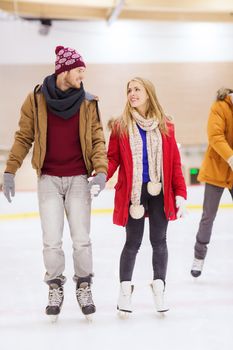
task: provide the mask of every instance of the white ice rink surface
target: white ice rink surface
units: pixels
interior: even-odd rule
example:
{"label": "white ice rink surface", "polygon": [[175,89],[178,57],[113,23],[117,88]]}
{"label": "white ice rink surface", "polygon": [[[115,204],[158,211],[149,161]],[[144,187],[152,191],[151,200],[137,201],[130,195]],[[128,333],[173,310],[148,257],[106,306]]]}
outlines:
{"label": "white ice rink surface", "polygon": [[[149,285],[152,276],[151,257],[151,249],[148,239],[148,225],[146,228],[143,243],[137,258],[133,280],[135,287],[133,298],[134,313],[126,320],[119,319],[116,310],[116,302],[118,294],[118,264],[120,253],[124,243],[124,229],[112,224],[111,214],[92,215],[92,236],[95,276],[93,286],[93,295],[97,309],[93,322],[89,325],[77,306],[72,278],[73,272],[71,243],[67,223],[64,232],[64,247],[66,258],[66,271],[65,298],[61,315],[56,324],[51,324],[44,312],[47,301],[48,288],[43,282],[44,269],[43,264],[40,222],[38,218],[30,219],[0,219],[0,349],[5,350],[89,349],[102,350],[145,350],[233,350],[233,209],[219,209],[214,226],[212,238],[205,264],[203,275],[195,281],[190,274],[195,236],[202,210],[190,210],[187,219],[169,223],[168,240],[169,255],[167,279],[167,294],[170,310],[163,318],[155,311],[151,292]],[[37,210],[37,199],[35,193],[16,193],[13,203],[9,206],[0,192],[0,214],[29,212]],[[106,191],[92,203],[94,208],[110,208],[112,204],[112,191]],[[189,204],[202,204],[203,186],[189,188]],[[231,203],[230,195],[225,191],[222,203]]]}

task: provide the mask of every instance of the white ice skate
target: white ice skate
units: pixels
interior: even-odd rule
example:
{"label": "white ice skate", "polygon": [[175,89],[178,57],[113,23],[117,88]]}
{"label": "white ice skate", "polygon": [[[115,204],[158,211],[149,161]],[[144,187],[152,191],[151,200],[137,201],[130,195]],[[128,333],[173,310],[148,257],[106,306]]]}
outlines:
{"label": "white ice skate", "polygon": [[118,300],[117,308],[119,311],[119,316],[122,318],[127,318],[132,311],[132,305],[131,300],[132,294],[134,287],[135,286],[131,285],[131,281],[124,281],[120,283],[120,290]]}
{"label": "white ice skate", "polygon": [[204,259],[200,259],[194,258],[193,264],[191,270],[191,275],[195,278],[200,276],[202,272],[204,261]]}
{"label": "white ice skate", "polygon": [[157,312],[163,313],[168,311],[169,309],[165,303],[164,298],[164,294],[165,286],[163,280],[159,279],[157,279],[152,281],[151,286],[152,291]]}

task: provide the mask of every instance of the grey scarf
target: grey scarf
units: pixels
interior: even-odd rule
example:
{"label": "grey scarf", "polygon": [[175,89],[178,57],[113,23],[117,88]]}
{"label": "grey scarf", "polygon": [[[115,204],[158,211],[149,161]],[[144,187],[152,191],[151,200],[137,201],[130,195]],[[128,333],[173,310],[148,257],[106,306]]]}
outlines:
{"label": "grey scarf", "polygon": [[61,91],[56,85],[56,78],[55,73],[51,75],[46,77],[44,80],[42,87],[42,92],[44,95],[47,103],[48,109],[56,115],[64,119],[68,119],[77,113],[85,97],[85,93],[82,82],[80,88],[78,89],[71,88],[66,91]]}

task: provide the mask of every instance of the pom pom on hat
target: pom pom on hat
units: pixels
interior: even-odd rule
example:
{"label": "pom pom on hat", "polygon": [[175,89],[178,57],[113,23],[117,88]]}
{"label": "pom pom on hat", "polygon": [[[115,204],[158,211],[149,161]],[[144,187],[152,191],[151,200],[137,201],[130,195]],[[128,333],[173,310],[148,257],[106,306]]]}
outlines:
{"label": "pom pom on hat", "polygon": [[57,46],[55,50],[56,55],[55,70],[55,74],[57,75],[65,71],[68,71],[74,68],[81,67],[86,67],[86,66],[81,55],[74,49],[68,47],[58,46]]}
{"label": "pom pom on hat", "polygon": [[55,50],[56,56],[60,50],[64,49],[64,47],[62,46],[57,46]]}

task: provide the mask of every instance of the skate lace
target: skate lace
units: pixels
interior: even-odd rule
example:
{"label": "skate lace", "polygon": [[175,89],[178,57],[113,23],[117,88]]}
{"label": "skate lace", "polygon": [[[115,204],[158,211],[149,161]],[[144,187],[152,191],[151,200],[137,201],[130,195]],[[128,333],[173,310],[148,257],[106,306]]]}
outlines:
{"label": "skate lace", "polygon": [[81,307],[85,307],[85,306],[93,304],[92,296],[90,287],[88,286],[84,288],[78,288],[76,291],[77,298],[79,303]]}
{"label": "skate lace", "polygon": [[193,262],[192,269],[193,270],[201,271],[204,263],[204,260],[200,259],[196,259],[196,257]]}
{"label": "skate lace", "polygon": [[55,289],[50,289],[49,292],[49,305],[52,306],[60,306],[61,302],[62,302],[63,294],[63,289],[61,288],[53,288]]}

